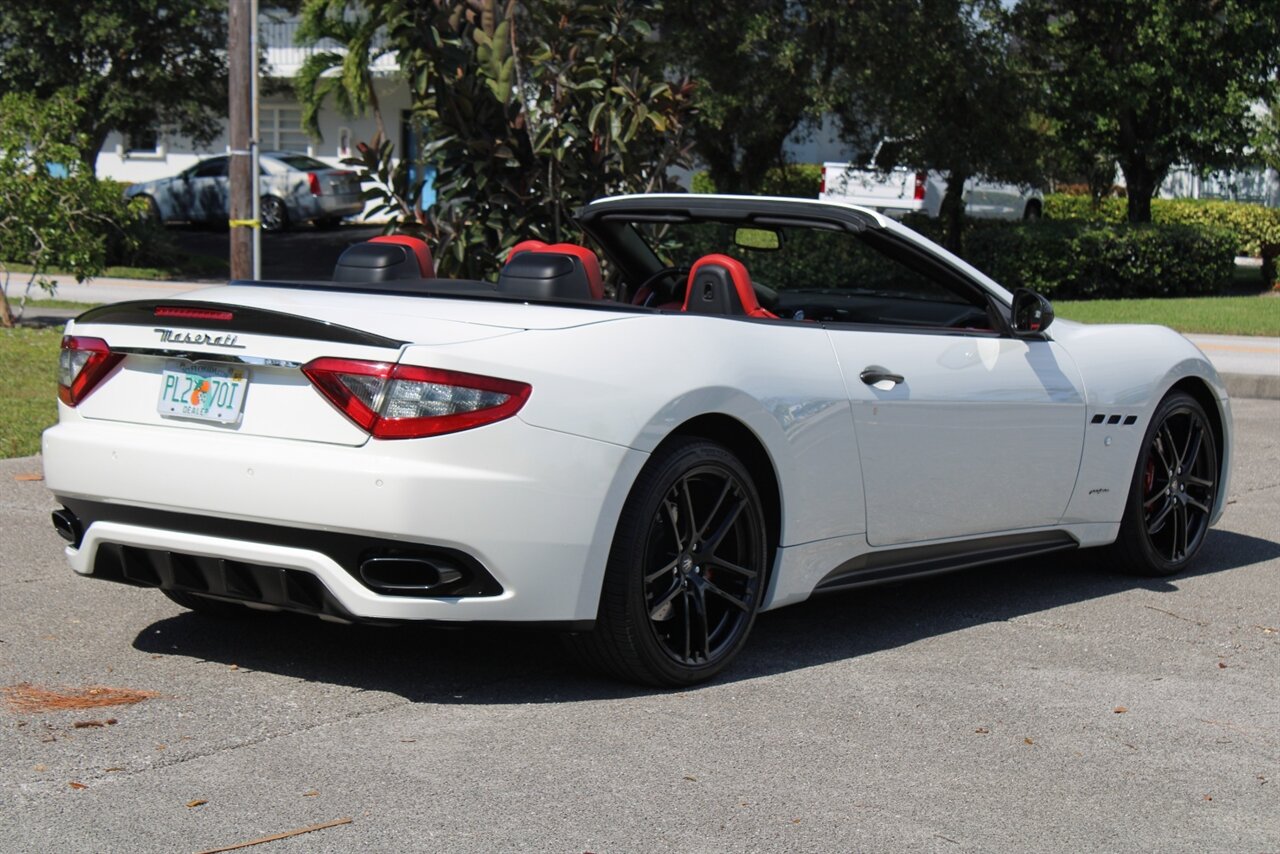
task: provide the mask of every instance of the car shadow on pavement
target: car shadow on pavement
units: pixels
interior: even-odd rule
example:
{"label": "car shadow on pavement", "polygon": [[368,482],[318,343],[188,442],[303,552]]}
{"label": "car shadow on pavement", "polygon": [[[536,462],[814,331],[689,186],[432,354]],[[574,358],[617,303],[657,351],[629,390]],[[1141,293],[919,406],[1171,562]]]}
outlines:
{"label": "car shadow on pavement", "polygon": [[[493,628],[380,627],[335,625],[304,616],[249,612],[228,631],[226,621],[187,612],[146,626],[136,637],[133,648],[146,653],[218,662],[305,680],[397,694],[413,702],[490,704],[587,701],[637,696],[656,692],[595,676],[574,664],[555,632]],[[810,601],[761,616],[745,649],[715,684],[779,674],[907,645],[923,639],[1140,588],[1156,592],[1175,592],[1186,578],[1218,573],[1280,557],[1280,543],[1231,532],[1212,531],[1192,571],[1167,580],[1134,578],[1111,569],[1102,551],[1078,551],[816,597]]]}

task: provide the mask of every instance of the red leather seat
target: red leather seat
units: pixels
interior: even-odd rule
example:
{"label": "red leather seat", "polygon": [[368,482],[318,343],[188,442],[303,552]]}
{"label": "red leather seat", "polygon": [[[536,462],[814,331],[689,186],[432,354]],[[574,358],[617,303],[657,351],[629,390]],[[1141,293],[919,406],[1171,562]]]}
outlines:
{"label": "red leather seat", "polygon": [[394,234],[375,237],[367,242],[374,243],[385,243],[402,245],[410,250],[417,259],[419,269],[422,278],[427,279],[435,278],[435,272],[433,260],[429,247],[423,239],[408,235]]}
{"label": "red leather seat", "polygon": [[602,275],[598,257],[594,251],[580,245],[565,243],[550,244],[537,240],[525,240],[510,248],[506,259],[508,263],[518,254],[528,252],[550,254],[568,255],[577,259],[585,273],[592,299],[603,299],[604,292]]}
{"label": "red leather seat", "polygon": [[763,318],[778,317],[761,306],[756,295],[748,272],[741,262],[727,255],[713,254],[700,258],[693,266],[690,272],[683,310],[688,313],[696,313]]}

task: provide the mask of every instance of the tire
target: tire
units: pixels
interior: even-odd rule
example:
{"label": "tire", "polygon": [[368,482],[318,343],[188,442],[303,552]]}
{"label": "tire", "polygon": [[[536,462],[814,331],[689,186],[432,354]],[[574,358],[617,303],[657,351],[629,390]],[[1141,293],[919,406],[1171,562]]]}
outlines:
{"label": "tire", "polygon": [[287,230],[289,226],[289,217],[287,207],[284,201],[274,196],[265,196],[261,198],[260,209],[260,221],[263,230],[270,233],[275,233]]}
{"label": "tire", "polygon": [[746,467],[723,446],[695,437],[681,437],[659,448],[643,469],[625,502],[606,568],[596,625],[592,632],[569,636],[570,647],[592,666],[615,677],[654,686],[685,686],[708,680],[727,666],[744,644],[753,625],[763,593],[767,564],[766,530],[760,499]]}
{"label": "tire", "polygon": [[157,203],[152,196],[145,194],[140,194],[134,198],[140,198],[144,200],[145,206],[144,217],[147,222],[156,226],[162,226],[163,224]]}
{"label": "tire", "polygon": [[1148,577],[1167,577],[1182,571],[1195,557],[1208,531],[1219,480],[1219,462],[1213,430],[1204,408],[1191,396],[1182,392],[1173,392],[1160,403],[1145,434],[1133,476],[1120,531],[1112,552],[1127,572]]}
{"label": "tire", "polygon": [[1042,215],[1042,207],[1040,202],[1034,200],[1028,202],[1024,210],[1023,221],[1037,221],[1041,219]]}
{"label": "tire", "polygon": [[216,618],[244,618],[254,613],[251,609],[238,604],[182,591],[177,591],[164,589],[160,591],[172,601],[185,608],[205,616]]}

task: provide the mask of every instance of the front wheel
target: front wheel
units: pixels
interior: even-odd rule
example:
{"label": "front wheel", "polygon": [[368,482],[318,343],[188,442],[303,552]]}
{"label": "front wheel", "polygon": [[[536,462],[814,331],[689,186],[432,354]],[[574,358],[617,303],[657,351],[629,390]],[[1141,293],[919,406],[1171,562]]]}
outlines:
{"label": "front wheel", "polygon": [[1119,535],[1113,550],[1129,572],[1150,577],[1170,576],[1184,569],[1199,551],[1208,530],[1218,487],[1218,457],[1214,433],[1202,405],[1187,393],[1175,392],[1162,400],[1146,432],[1136,466]]}
{"label": "front wheel", "polygon": [[572,636],[569,643],[590,663],[619,678],[657,686],[681,686],[706,681],[723,669],[743,646],[758,612],[767,566],[767,544],[762,506],[749,472],[729,450],[713,442],[689,436],[675,440],[660,448],[642,471],[623,508],[606,569],[597,622],[593,632]]}
{"label": "front wheel", "polygon": [[289,221],[287,207],[282,199],[274,196],[266,196],[261,199],[260,208],[260,220],[262,229],[267,232],[280,232],[288,229]]}

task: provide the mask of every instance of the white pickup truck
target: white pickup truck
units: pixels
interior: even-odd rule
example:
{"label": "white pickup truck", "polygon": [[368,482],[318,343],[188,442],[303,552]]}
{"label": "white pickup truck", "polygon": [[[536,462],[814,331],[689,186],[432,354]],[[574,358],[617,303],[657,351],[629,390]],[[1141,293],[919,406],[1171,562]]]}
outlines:
{"label": "white pickup truck", "polygon": [[[846,202],[873,209],[897,219],[911,212],[923,212],[934,218],[938,217],[946,187],[946,177],[935,171],[921,171],[903,166],[858,168],[849,163],[825,162],[818,199]],[[973,178],[966,182],[964,192],[965,216],[996,219],[1034,219],[1041,216],[1043,209],[1043,194],[1033,188]],[[871,163],[879,163],[881,151],[877,151]]]}

